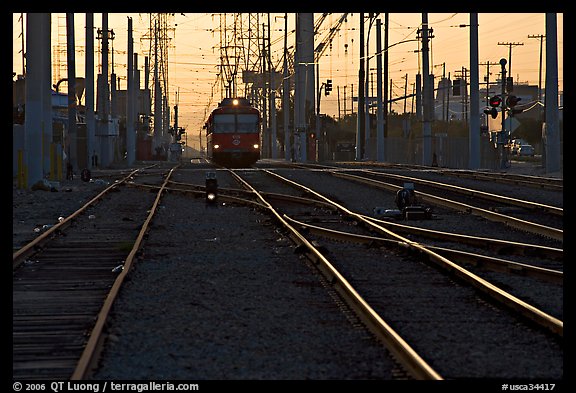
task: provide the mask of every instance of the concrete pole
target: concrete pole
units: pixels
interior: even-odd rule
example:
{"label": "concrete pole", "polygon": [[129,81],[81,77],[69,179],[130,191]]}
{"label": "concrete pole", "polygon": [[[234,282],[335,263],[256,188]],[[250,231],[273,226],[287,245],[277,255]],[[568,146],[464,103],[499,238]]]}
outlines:
{"label": "concrete pole", "polygon": [[[50,149],[53,139],[53,132],[52,128],[53,116],[52,106],[51,65],[51,13],[43,13],[42,33],[43,41],[41,49],[42,63],[42,106],[43,110],[42,114],[43,124],[42,140],[43,150],[42,155],[43,171],[44,177],[49,173],[52,180],[56,179],[56,173],[51,173],[50,153]],[[54,169],[56,167],[54,162]]]}
{"label": "concrete pole", "polygon": [[270,115],[271,143],[271,158],[277,158],[277,145],[276,141],[277,137],[276,110],[275,104],[276,98],[275,74],[272,66],[271,57],[271,34],[270,13],[268,13],[268,33],[267,40],[268,44],[267,57],[269,74],[270,92],[269,111]]}
{"label": "concrete pole", "polygon": [[27,13],[26,26],[27,33],[26,42],[26,80],[25,87],[26,95],[25,106],[26,110],[25,121],[25,160],[26,188],[30,188],[34,184],[43,180],[42,149],[42,125],[43,121],[42,86],[43,77],[42,57],[43,29],[42,27],[45,19],[41,13]]}
{"label": "concrete pole", "polygon": [[470,13],[470,83],[471,87],[470,96],[470,111],[469,134],[469,169],[473,170],[480,168],[480,123],[479,100],[479,71],[478,48],[478,13]]}
{"label": "concrete pole", "polygon": [[385,156],[384,133],[384,118],[383,113],[382,90],[382,56],[381,27],[381,20],[377,19],[376,23],[377,43],[377,92],[378,107],[377,108],[377,162],[383,162]]}
{"label": "concrete pole", "polygon": [[303,115],[305,127],[305,132],[301,133],[300,137],[301,145],[301,158],[302,162],[307,161],[308,145],[309,115],[315,113],[315,97],[316,93],[314,87],[315,74],[314,59],[314,20],[313,13],[299,13],[300,21],[299,25],[301,30],[302,38],[302,53],[301,61],[306,64],[303,69],[305,73],[304,84],[304,106]]}
{"label": "concrete pole", "polygon": [[109,135],[110,131],[110,117],[111,109],[109,83],[108,50],[109,46],[108,37],[108,14],[103,12],[102,17],[102,67],[101,86],[102,92],[101,96],[102,110],[100,111],[101,115],[100,126],[102,130],[100,133],[100,149],[99,165],[106,167],[112,162],[112,148]]}
{"label": "concrete pole", "polygon": [[162,95],[160,83],[159,79],[158,60],[158,32],[157,21],[154,30],[154,129],[153,148],[157,147],[161,144],[162,128]]}
{"label": "concrete pole", "polygon": [[430,85],[429,68],[429,59],[428,55],[429,50],[428,41],[428,13],[422,13],[422,48],[423,88],[422,92],[423,98],[423,126],[422,157],[422,165],[428,166],[432,164],[431,149],[431,121],[430,94],[433,93],[433,86]]}
{"label": "concrete pole", "polygon": [[67,40],[67,61],[68,83],[68,129],[67,135],[69,143],[66,153],[68,154],[67,164],[71,164],[75,171],[78,170],[77,139],[77,126],[76,117],[77,109],[75,71],[75,46],[74,23],[74,13],[67,13],[66,16]]}
{"label": "concrete pole", "polygon": [[290,84],[288,73],[288,62],[287,37],[288,21],[286,12],[284,15],[285,22],[284,27],[284,51],[283,74],[283,92],[282,101],[283,115],[284,137],[285,160],[290,161],[292,156],[291,135],[291,130],[289,130],[289,120],[290,108],[289,104]]}
{"label": "concrete pole", "polygon": [[132,18],[128,17],[128,50],[127,59],[128,63],[127,72],[127,89],[126,112],[126,139],[127,161],[127,165],[130,166],[134,163],[135,157],[135,147],[134,108],[134,103],[135,97],[134,90],[134,71],[136,67],[134,63],[133,34],[133,25]]}
{"label": "concrete pole", "polygon": [[86,13],[86,49],[85,72],[85,99],[87,151],[88,159],[87,168],[92,169],[93,167],[92,158],[97,150],[98,150],[95,145],[95,126],[94,103],[94,13]]}
{"label": "concrete pole", "polygon": [[364,149],[365,117],[365,111],[364,104],[365,106],[364,89],[364,68],[365,64],[364,57],[364,13],[360,13],[360,41],[359,45],[360,51],[360,65],[359,72],[358,95],[357,129],[356,138],[356,145],[355,160],[358,161],[362,160],[364,153]]}
{"label": "concrete pole", "polygon": [[295,103],[298,107],[297,117],[295,123],[298,128],[299,151],[297,160],[301,162],[307,161],[307,142],[309,122],[308,116],[314,112],[315,103],[314,74],[315,76],[314,57],[314,25],[312,13],[297,13],[296,42],[297,62],[295,66],[298,70],[296,92],[297,101]]}
{"label": "concrete pole", "polygon": [[556,172],[562,170],[561,159],[559,118],[558,97],[558,81],[557,26],[557,15],[554,13],[546,13],[546,66],[545,89],[545,129],[544,133],[545,143],[545,153],[546,157],[545,164],[547,173]]}
{"label": "concrete pole", "polygon": [[300,80],[302,79],[300,60],[300,51],[301,51],[299,42],[301,39],[301,35],[299,29],[299,23],[300,25],[298,14],[295,14],[295,35],[294,68],[294,111],[293,128],[292,159],[295,161],[300,161],[300,132],[302,128],[300,110],[301,112],[301,107],[300,103],[302,99],[301,94]]}

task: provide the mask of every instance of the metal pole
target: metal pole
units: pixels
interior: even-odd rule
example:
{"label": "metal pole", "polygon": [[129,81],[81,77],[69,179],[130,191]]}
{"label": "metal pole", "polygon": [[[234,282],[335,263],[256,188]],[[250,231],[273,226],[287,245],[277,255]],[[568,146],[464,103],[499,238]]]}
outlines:
{"label": "metal pole", "polygon": [[85,83],[85,104],[87,151],[88,158],[87,169],[93,169],[93,157],[95,157],[95,127],[94,104],[94,13],[86,13],[86,40]]}
{"label": "metal pole", "polygon": [[128,63],[127,68],[127,89],[126,112],[126,139],[127,161],[127,165],[132,165],[135,159],[135,139],[136,141],[134,122],[135,124],[134,99],[135,101],[134,77],[135,63],[134,65],[133,36],[133,23],[132,18],[128,17],[128,50],[127,59]]}
{"label": "metal pole", "polygon": [[428,13],[422,13],[422,57],[423,61],[422,65],[423,71],[423,93],[422,91],[423,99],[423,126],[422,157],[422,165],[431,165],[432,161],[431,152],[431,115],[430,100],[429,98],[434,86],[430,86],[429,69],[429,61],[428,54],[429,50],[428,43]]}
{"label": "metal pole", "polygon": [[34,184],[43,179],[43,167],[41,159],[42,153],[42,114],[43,110],[42,83],[43,78],[42,55],[42,48],[41,50],[44,18],[42,13],[28,13],[26,21],[27,41],[26,65],[25,102],[26,113],[25,120],[25,168],[21,168],[24,173],[26,188],[30,188]]}
{"label": "metal pole", "polygon": [[508,155],[506,150],[504,146],[508,139],[508,136],[506,132],[505,122],[506,116],[506,59],[502,58],[500,61],[501,69],[501,97],[502,101],[501,106],[501,130],[500,137],[497,141],[500,152],[500,159],[501,157],[500,168],[502,169],[506,168],[506,164],[508,159]]}
{"label": "metal pole", "polygon": [[469,142],[469,169],[478,169],[480,166],[480,122],[479,99],[479,73],[478,50],[478,13],[471,13],[470,18],[470,104]]}
{"label": "metal pole", "polygon": [[547,173],[561,171],[561,149],[559,121],[558,94],[557,27],[557,15],[554,13],[546,13],[546,54],[545,105],[545,124],[544,133],[546,158],[545,163]]}
{"label": "metal pole", "polygon": [[382,53],[381,30],[381,20],[377,19],[376,23],[377,41],[377,84],[377,98],[378,102],[377,113],[377,162],[383,162],[385,156],[384,133],[384,120],[383,111],[382,88]]}
{"label": "metal pole", "polygon": [[284,15],[285,22],[284,27],[284,51],[283,74],[283,99],[282,103],[283,111],[284,138],[285,160],[287,161],[291,160],[292,155],[291,134],[291,130],[289,130],[289,119],[290,109],[289,105],[290,83],[288,73],[288,66],[287,31],[288,27],[287,14],[286,12]]}
{"label": "metal pole", "polygon": [[268,67],[269,71],[270,95],[270,103],[269,101],[270,108],[269,113],[270,113],[271,143],[271,158],[276,160],[277,156],[277,136],[276,113],[276,97],[275,74],[271,60],[271,48],[270,33],[271,35],[270,13],[268,13]]}
{"label": "metal pole", "polygon": [[[74,15],[75,13],[67,13],[66,16],[67,38],[67,54],[68,86],[68,135],[70,139],[67,153],[68,157],[67,165],[71,165],[74,169],[78,167],[77,152],[77,130],[76,115],[77,111],[76,92],[75,57]],[[71,177],[72,173],[69,174]]]}
{"label": "metal pole", "polygon": [[364,56],[364,13],[360,13],[360,63],[359,76],[358,99],[357,127],[356,142],[356,153],[355,157],[356,161],[360,161],[363,157],[364,150],[363,148],[365,119],[364,106]]}

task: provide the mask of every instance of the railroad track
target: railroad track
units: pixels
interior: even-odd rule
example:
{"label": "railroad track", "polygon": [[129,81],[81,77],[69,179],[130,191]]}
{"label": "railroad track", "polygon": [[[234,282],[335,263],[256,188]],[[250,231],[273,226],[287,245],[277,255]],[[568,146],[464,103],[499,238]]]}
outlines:
{"label": "railroad track", "polygon": [[[431,316],[416,322],[408,310],[398,311],[403,307],[412,307],[401,298],[409,298],[405,284],[399,287],[395,281],[407,280],[435,281],[439,270],[445,270],[446,283],[440,287],[459,288],[466,279],[477,274],[467,272],[471,265],[507,276],[514,275],[524,280],[541,280],[554,286],[561,285],[563,277],[562,271],[551,267],[560,265],[564,255],[561,249],[540,245],[463,235],[455,242],[462,243],[465,238],[496,253],[498,257],[478,254],[442,245],[438,241],[447,242],[453,234],[378,219],[346,208],[344,201],[338,199],[337,191],[328,199],[308,187],[296,186],[298,176],[278,182],[281,171],[237,170],[249,184],[242,182],[244,189],[233,187],[219,187],[218,201],[224,206],[249,206],[274,216],[274,222],[285,222],[283,231],[298,245],[297,250],[311,260],[323,275],[323,285],[345,300],[342,311],[352,310],[379,340],[386,342],[394,362],[399,362],[412,379],[426,379],[482,377],[469,370],[489,363],[502,364],[502,357],[476,354],[467,370],[459,369],[455,361],[430,353],[428,348],[440,345],[428,336],[420,341],[419,334],[427,335],[418,325],[431,327]],[[45,332],[82,332],[84,338],[75,342],[66,353],[53,353],[46,357],[46,364],[59,365],[43,373],[53,373],[48,376],[38,374],[39,348],[45,344],[34,344],[35,334],[19,336],[28,348],[18,353],[23,361],[18,363],[22,379],[44,378],[69,379],[64,375],[72,370],[72,379],[80,379],[88,374],[103,344],[104,325],[112,303],[128,270],[126,261],[122,272],[113,283],[101,280],[102,291],[92,290],[90,281],[84,277],[73,282],[72,286],[87,286],[92,293],[88,297],[99,298],[100,306],[91,306],[93,310],[102,307],[98,316],[92,311],[78,319],[82,329],[73,327],[69,319],[61,319],[61,327],[47,327]],[[540,359],[544,375],[556,377],[559,373],[550,371],[562,356],[563,322],[503,291],[479,283],[486,280],[473,278],[476,295],[469,295],[478,316],[493,312],[500,316],[490,320],[490,325],[501,318],[509,322],[497,322],[503,326],[513,326],[509,337],[513,342],[519,328],[523,335],[538,339],[536,346],[550,347],[549,361]],[[156,194],[156,207],[163,192],[187,195],[197,198],[205,198],[204,185],[173,181],[168,173],[160,183],[126,181],[122,183],[122,192],[148,196],[148,208],[142,206],[143,211],[149,211],[146,222],[150,222],[154,209],[150,209],[151,199]],[[432,286],[416,296],[430,307],[436,307],[433,298],[439,302],[438,287]],[[470,350],[470,346],[457,341],[464,334],[458,329],[447,342],[459,351]],[[14,273],[29,266],[40,265],[28,255]],[[552,260],[550,267],[542,267],[532,263],[530,258]],[[38,317],[33,314],[23,314],[19,323],[30,326],[26,318],[34,322]],[[392,283],[373,276],[383,269],[387,270]],[[381,291],[398,303],[392,307],[383,300]],[[92,315],[94,333],[87,333],[88,314]],[[521,356],[511,343],[506,356]],[[524,261],[503,260],[501,255],[515,255]],[[104,277],[117,265],[104,268],[102,263],[99,267]],[[443,309],[459,308],[452,303],[442,299]],[[466,322],[452,314],[448,319],[460,325]],[[52,235],[69,232],[63,227],[52,229]],[[128,254],[127,261],[139,255],[136,247]],[[72,358],[77,355],[80,346],[83,354],[74,366]],[[502,282],[505,287],[516,285],[504,277]],[[35,252],[49,247],[36,245],[30,248]],[[37,368],[31,375],[24,375],[31,365]],[[104,305],[105,287],[112,290]],[[506,308],[515,310],[513,314],[500,315]],[[435,325],[437,332],[454,329]],[[526,368],[528,360],[520,358],[519,365]],[[107,200],[99,195],[98,206]],[[343,179],[332,177],[332,181],[343,183]],[[504,299],[504,304],[495,302],[499,298]],[[37,364],[28,363],[33,356]],[[362,247],[349,247],[356,242]],[[145,230],[137,238],[143,240]],[[30,287],[22,287],[30,295]],[[270,187],[270,183],[283,185]],[[403,269],[413,265],[408,272]],[[60,306],[68,300],[61,299]],[[19,317],[14,316],[15,326]],[[343,232],[342,228],[355,233]]]}
{"label": "railroad track", "polygon": [[88,369],[93,355],[97,348],[108,310],[123,280],[135,258],[163,190],[154,195],[125,187],[137,173],[146,170],[134,170],[119,181],[115,182],[78,210],[13,254],[13,377],[20,380],[33,379],[66,380],[71,379],[81,379]]}
{"label": "railroad track", "polygon": [[[376,229],[388,238],[395,238],[395,247],[410,249],[409,254],[418,255],[442,270],[447,271],[449,276],[457,277],[458,281],[462,281],[496,301],[505,308],[511,309],[556,335],[563,336],[563,325],[561,321],[499,288],[450,260],[442,255],[448,255],[452,258],[471,261],[477,264],[483,264],[491,269],[509,272],[517,272],[533,277],[548,280],[557,284],[562,282],[562,272],[556,270],[539,268],[533,265],[523,264],[483,256],[476,254],[468,254],[454,250],[436,247],[428,247],[397,235],[361,215],[356,214],[341,206],[338,208],[344,211],[372,229]],[[333,265],[325,260],[326,253],[330,253],[330,247],[322,247],[310,252],[311,258],[316,260],[316,264],[322,264],[324,272],[327,276],[327,280],[338,287],[346,287],[350,284],[340,277],[340,273],[334,271]],[[367,307],[364,311],[358,311],[358,300],[349,300],[355,296],[346,291],[340,290],[341,295],[347,298],[348,304],[364,316],[360,317],[376,332],[380,328],[374,328],[374,322],[368,317],[373,311]],[[382,238],[369,238],[356,234],[345,234],[341,232],[336,236],[340,239],[354,237],[364,243],[369,243],[373,248],[390,241]],[[315,227],[292,219],[286,214],[283,219],[298,228],[305,228],[306,233],[313,229],[326,235],[331,230]],[[328,203],[337,204],[305,187],[284,178],[282,180],[300,188],[309,194],[314,194]],[[303,216],[310,222],[335,222],[330,218],[321,218],[313,213]],[[538,249],[538,246],[524,245],[517,245],[518,249],[525,247]],[[549,251],[553,253],[562,251],[542,249],[545,254]],[[380,333],[379,337],[386,342],[386,335]],[[248,172],[249,179],[254,177],[254,172]],[[403,355],[393,351],[401,360]],[[276,177],[280,176],[268,171]],[[308,241],[312,246],[315,242]]]}

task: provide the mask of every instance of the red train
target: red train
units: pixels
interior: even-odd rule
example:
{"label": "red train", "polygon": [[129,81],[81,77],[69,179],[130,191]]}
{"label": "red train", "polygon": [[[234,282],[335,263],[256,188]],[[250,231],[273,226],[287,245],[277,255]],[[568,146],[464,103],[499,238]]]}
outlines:
{"label": "red train", "polygon": [[205,125],[207,137],[207,153],[208,159],[215,163],[226,166],[249,166],[257,162],[260,158],[260,112],[245,98],[225,98],[211,113]]}

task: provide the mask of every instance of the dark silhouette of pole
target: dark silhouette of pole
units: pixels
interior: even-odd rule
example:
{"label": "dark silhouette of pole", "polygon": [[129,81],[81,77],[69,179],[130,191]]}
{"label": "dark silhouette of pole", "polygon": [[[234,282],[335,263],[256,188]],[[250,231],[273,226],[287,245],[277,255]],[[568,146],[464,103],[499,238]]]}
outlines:
{"label": "dark silhouette of pole", "polygon": [[523,43],[505,42],[498,42],[498,45],[502,45],[509,46],[508,68],[508,75],[511,76],[512,76],[511,60],[512,58],[512,47],[515,46],[519,46],[524,45]]}
{"label": "dark silhouette of pole", "polygon": [[70,139],[67,153],[68,157],[67,162],[67,178],[72,179],[73,174],[72,167],[78,165],[77,161],[76,146],[77,139],[76,110],[75,55],[74,15],[74,13],[67,13],[66,16],[67,38],[67,58],[68,80],[68,136]]}
{"label": "dark silhouette of pole", "polygon": [[364,133],[365,121],[364,117],[365,115],[364,108],[365,104],[364,93],[364,76],[365,78],[364,65],[365,61],[364,56],[364,13],[360,13],[360,60],[359,77],[358,100],[357,128],[356,143],[356,155],[355,157],[356,161],[360,161],[364,155]]}
{"label": "dark silhouette of pole", "polygon": [[536,38],[540,39],[540,43],[539,62],[539,73],[538,92],[538,101],[542,103],[542,73],[543,51],[543,40],[546,36],[541,34],[539,35],[528,35],[528,38]]}

